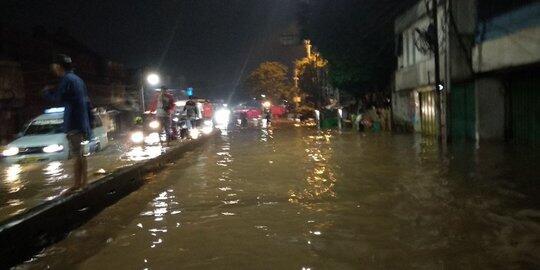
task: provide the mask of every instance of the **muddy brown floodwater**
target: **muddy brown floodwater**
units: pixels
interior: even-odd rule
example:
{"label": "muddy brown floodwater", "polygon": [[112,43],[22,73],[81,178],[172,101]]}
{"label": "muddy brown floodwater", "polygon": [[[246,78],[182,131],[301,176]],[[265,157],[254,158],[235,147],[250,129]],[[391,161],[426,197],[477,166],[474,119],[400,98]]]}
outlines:
{"label": "muddy brown floodwater", "polygon": [[440,155],[434,142],[410,135],[366,134],[283,127],[272,129],[253,129],[232,130],[212,140],[201,148],[188,153],[161,172],[150,176],[146,185],[102,212],[86,224],[74,231],[64,240],[43,251],[17,269],[338,269],[540,269],[540,235],[539,164],[538,151],[506,145],[453,145],[446,156]]}

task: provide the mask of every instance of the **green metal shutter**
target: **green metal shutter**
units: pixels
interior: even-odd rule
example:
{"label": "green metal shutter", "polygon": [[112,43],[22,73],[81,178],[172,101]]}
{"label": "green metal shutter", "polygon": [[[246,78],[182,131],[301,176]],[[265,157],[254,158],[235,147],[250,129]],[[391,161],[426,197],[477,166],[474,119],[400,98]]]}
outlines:
{"label": "green metal shutter", "polygon": [[449,117],[450,127],[450,134],[453,140],[474,140],[476,132],[476,116],[474,84],[470,83],[468,84],[454,85],[450,94],[450,112]]}
{"label": "green metal shutter", "polygon": [[537,78],[525,78],[517,80],[512,80],[510,89],[511,103],[511,118],[512,138],[515,143],[519,144],[536,145],[540,145],[540,80]]}

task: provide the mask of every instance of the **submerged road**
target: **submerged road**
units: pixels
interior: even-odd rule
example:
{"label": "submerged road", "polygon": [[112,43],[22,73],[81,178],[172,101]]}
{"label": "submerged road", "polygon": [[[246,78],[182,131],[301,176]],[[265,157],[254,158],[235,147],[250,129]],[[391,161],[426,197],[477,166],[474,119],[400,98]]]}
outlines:
{"label": "submerged road", "polygon": [[440,156],[433,142],[408,135],[342,133],[304,128],[280,127],[272,129],[235,129],[224,133],[199,149],[189,152],[161,172],[148,176],[148,183],[106,210],[72,233],[64,240],[48,248],[16,269],[361,269],[530,269],[540,267],[540,200],[538,196],[539,160],[535,151],[504,146],[454,146],[447,157]]}

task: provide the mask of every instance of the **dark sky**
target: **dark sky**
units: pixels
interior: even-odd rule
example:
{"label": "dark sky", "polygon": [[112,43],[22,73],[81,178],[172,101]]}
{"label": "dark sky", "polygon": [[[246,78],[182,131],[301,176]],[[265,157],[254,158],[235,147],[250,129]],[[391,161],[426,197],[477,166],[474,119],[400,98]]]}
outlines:
{"label": "dark sky", "polygon": [[279,55],[284,48],[279,48],[278,37],[294,21],[295,7],[295,0],[179,0],[175,1],[125,0],[89,0],[85,1],[43,0],[36,1],[14,0],[2,0],[1,12],[2,20],[9,25],[29,31],[35,26],[42,25],[53,31],[59,27],[64,27],[74,36],[102,55],[123,63],[130,67],[146,65],[158,66],[173,77],[185,76],[188,83],[195,86],[206,96],[226,98],[234,88],[245,64],[244,74],[262,61],[279,59]]}

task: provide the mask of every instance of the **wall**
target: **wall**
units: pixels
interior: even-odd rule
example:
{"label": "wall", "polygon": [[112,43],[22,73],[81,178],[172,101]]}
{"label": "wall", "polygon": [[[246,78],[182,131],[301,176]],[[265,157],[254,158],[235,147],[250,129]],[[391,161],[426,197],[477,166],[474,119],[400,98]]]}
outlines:
{"label": "wall", "polygon": [[[476,9],[475,1],[465,0],[454,0],[452,3],[452,17],[455,23],[447,25],[446,21],[451,19],[446,17],[445,7],[440,0],[438,11],[439,21],[439,38],[441,79],[445,82],[446,58],[446,52],[450,50],[450,62],[452,74],[452,79],[460,81],[469,78],[472,74],[470,55],[474,41],[474,37],[476,22]],[[395,78],[396,90],[410,89],[416,87],[426,86],[434,83],[434,62],[432,53],[423,54],[415,45],[415,41],[419,40],[415,29],[426,30],[430,23],[430,18],[427,16],[424,1],[419,1],[415,6],[406,12],[395,21],[395,33],[402,36],[401,55],[397,55],[398,65]],[[449,31],[449,36],[445,35]]]}
{"label": "wall", "polygon": [[477,72],[485,72],[534,63],[540,61],[540,2],[538,2],[506,13],[479,24],[476,39],[477,43],[472,52],[474,70]]}
{"label": "wall", "polygon": [[413,130],[413,114],[411,110],[412,99],[410,91],[402,91],[398,92],[392,92],[392,109],[393,125],[393,129],[397,131],[402,131],[409,132]]}
{"label": "wall", "polygon": [[540,27],[531,28],[522,30],[497,39],[486,41],[476,46],[473,51],[473,65],[476,72],[485,72],[534,63],[540,61]]}
{"label": "wall", "polygon": [[493,78],[482,78],[475,81],[477,105],[477,118],[478,132],[480,139],[495,140],[504,140],[505,136],[505,88],[500,80]]}

